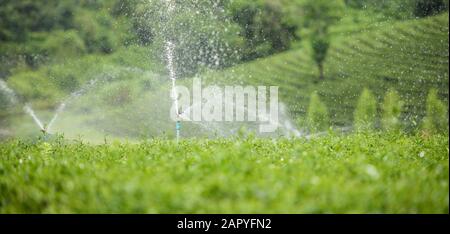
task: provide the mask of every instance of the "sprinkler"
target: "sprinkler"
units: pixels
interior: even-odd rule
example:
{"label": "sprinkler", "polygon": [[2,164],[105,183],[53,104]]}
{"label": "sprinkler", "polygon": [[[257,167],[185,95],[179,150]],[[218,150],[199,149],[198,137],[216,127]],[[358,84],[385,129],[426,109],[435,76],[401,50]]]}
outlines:
{"label": "sprinkler", "polygon": [[49,134],[48,133],[47,125],[45,123],[42,128],[39,130],[45,135]]}
{"label": "sprinkler", "polygon": [[48,140],[53,136],[51,135],[53,134],[49,133],[48,125],[46,124],[44,124],[42,128],[39,130],[42,132],[43,136],[43,140],[47,141]]}

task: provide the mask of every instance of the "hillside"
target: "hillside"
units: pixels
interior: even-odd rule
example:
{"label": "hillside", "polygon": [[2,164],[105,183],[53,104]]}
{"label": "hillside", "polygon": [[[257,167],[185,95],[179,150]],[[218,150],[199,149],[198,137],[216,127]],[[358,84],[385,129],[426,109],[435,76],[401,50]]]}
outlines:
{"label": "hillside", "polygon": [[[307,40],[303,42],[301,48],[218,71],[204,72],[202,76],[208,83],[268,85],[280,86],[279,94],[298,127],[302,129],[311,93],[317,91],[330,110],[332,124],[339,126],[348,126],[352,124],[355,105],[362,89],[367,86],[374,92],[380,102],[388,88],[394,88],[398,90],[405,102],[404,116],[406,125],[412,128],[421,123],[426,108],[425,101],[430,87],[438,88],[442,99],[448,101],[448,14],[418,20],[402,21],[395,21],[391,24],[383,23],[363,30],[359,33],[344,30],[333,36],[333,40],[325,65],[325,81],[318,81],[318,70],[313,61]],[[42,67],[34,71],[21,72],[10,77],[8,83],[25,102],[30,102],[45,122],[51,119],[57,106],[68,97],[69,93],[77,90],[92,79],[98,81],[94,89],[87,90],[85,94],[70,103],[55,125],[56,132],[63,133],[68,137],[76,138],[80,136],[102,142],[104,136],[130,137],[171,136],[173,124],[168,117],[170,105],[169,84],[165,69],[157,57],[149,55],[156,52],[151,48],[130,46],[110,55],[100,57],[90,56],[67,60],[63,63]],[[10,131],[20,135],[32,135],[39,132],[29,116],[18,114],[5,125],[14,126]],[[192,126],[184,126],[183,136],[203,136],[204,130],[210,134],[229,132],[229,128],[221,125],[206,125]],[[190,84],[190,79],[179,80],[179,84]],[[21,106],[16,106],[15,113],[22,113]]]}
{"label": "hillside", "polygon": [[333,125],[350,125],[357,98],[364,87],[370,88],[381,101],[386,90],[390,88],[395,88],[400,92],[405,102],[405,118],[409,121],[418,123],[423,115],[425,108],[424,102],[429,88],[434,87],[439,89],[441,97],[448,102],[448,86],[449,82],[448,57],[449,28],[448,13],[437,16],[418,20],[400,21],[357,34],[352,33],[348,36],[338,37],[332,44],[325,65],[326,81],[318,81],[318,71],[311,57],[311,52],[308,47],[280,54],[219,72],[207,73],[204,78],[210,82],[232,83],[241,82],[256,85],[275,85],[280,87],[281,100],[287,104],[292,114],[298,118],[305,114],[310,94],[317,90],[331,111]]}

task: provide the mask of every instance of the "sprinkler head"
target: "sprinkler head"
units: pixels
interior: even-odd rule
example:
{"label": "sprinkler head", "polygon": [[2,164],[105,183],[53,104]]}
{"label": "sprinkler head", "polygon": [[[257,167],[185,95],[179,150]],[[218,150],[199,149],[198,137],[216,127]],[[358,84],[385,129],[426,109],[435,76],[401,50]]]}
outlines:
{"label": "sprinkler head", "polygon": [[48,125],[44,125],[42,129],[40,130],[43,134],[47,134],[48,133],[47,126]]}

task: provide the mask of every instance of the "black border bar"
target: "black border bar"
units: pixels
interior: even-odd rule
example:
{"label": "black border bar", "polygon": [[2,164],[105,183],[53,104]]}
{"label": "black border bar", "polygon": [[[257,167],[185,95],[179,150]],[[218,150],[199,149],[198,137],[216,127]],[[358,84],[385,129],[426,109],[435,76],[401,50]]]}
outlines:
{"label": "black border bar", "polygon": [[[374,215],[269,215],[251,214],[239,215],[225,214],[199,215],[187,214],[131,215],[114,214],[106,215],[89,214],[85,215],[56,215],[48,214],[44,215],[17,214],[13,215],[0,215],[0,228],[11,228],[16,231],[23,229],[39,230],[47,232],[55,231],[60,233],[66,230],[83,232],[95,230],[104,231],[108,230],[128,232],[132,230],[139,230],[143,233],[152,233],[152,231],[201,233],[218,232],[253,232],[258,233],[273,232],[280,233],[280,231],[287,232],[305,233],[304,230],[317,231],[332,231],[361,232],[370,231],[383,232],[393,228],[404,231],[425,231],[429,233],[434,230],[440,230],[448,228],[449,214],[437,215],[386,215],[382,214]],[[208,232],[201,228],[179,228],[180,221],[199,221],[211,221]],[[242,220],[248,222],[247,226],[243,225]],[[250,222],[253,222],[253,227],[250,227]],[[258,226],[254,224],[259,220]],[[238,221],[240,225],[236,227]],[[265,227],[260,224],[264,223]]]}

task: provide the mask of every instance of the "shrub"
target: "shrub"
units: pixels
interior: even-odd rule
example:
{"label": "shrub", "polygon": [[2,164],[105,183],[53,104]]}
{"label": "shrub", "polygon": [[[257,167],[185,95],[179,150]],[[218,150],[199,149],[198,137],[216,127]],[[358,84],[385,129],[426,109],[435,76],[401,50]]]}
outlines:
{"label": "shrub", "polygon": [[402,109],[404,104],[399,95],[397,91],[393,89],[391,89],[385,95],[382,107],[383,112],[382,115],[382,125],[383,129],[390,131],[391,130],[397,131],[400,130],[401,126],[401,122],[400,117],[401,119]]}
{"label": "shrub", "polygon": [[365,88],[362,93],[358,101],[356,109],[354,113],[354,121],[355,129],[358,131],[369,130],[374,129],[375,125],[377,106],[376,108],[377,104],[375,97],[369,89]]}
{"label": "shrub", "polygon": [[327,108],[325,104],[321,101],[319,96],[317,92],[313,92],[311,95],[308,111],[307,118],[307,124],[311,132],[314,132],[323,130],[329,127],[329,116]]}
{"label": "shrub", "polygon": [[447,108],[445,104],[440,99],[439,101],[438,93],[436,89],[431,89],[429,92],[426,103],[426,115],[423,122],[422,129],[425,133],[432,134],[448,132],[448,121]]}

